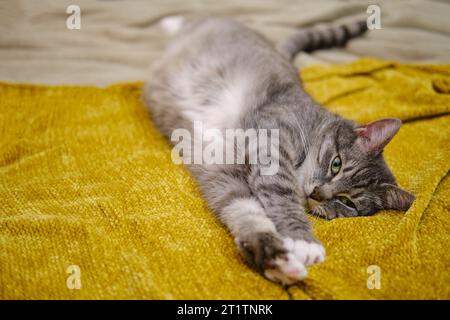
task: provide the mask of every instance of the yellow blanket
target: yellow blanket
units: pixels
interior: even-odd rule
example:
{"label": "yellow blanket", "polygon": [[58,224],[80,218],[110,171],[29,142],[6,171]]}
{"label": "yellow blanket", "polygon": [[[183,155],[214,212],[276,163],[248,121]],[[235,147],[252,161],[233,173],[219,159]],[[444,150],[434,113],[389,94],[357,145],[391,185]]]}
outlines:
{"label": "yellow blanket", "polygon": [[[70,298],[231,299],[287,299],[290,295],[279,286],[264,279],[244,265],[229,235],[210,212],[186,169],[171,162],[169,145],[152,124],[140,99],[141,83],[114,85],[107,88],[21,85],[2,83],[0,87],[0,297],[4,299]],[[317,234],[328,250],[325,264],[312,267],[307,280],[288,289],[295,299],[412,298],[450,298],[450,227],[449,202],[450,180],[448,176],[450,161],[450,66],[430,66],[402,65],[385,61],[364,59],[348,65],[310,67],[302,72],[307,91],[334,111],[358,121],[369,121],[380,117],[393,116],[403,119],[405,124],[386,150],[386,157],[401,186],[417,195],[417,200],[408,212],[383,211],[372,217],[351,218],[326,221],[311,218]]]}

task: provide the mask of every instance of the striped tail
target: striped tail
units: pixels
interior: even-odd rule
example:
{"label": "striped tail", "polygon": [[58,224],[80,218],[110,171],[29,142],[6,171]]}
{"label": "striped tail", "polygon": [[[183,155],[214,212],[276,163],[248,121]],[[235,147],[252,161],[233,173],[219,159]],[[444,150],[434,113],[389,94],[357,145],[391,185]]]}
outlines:
{"label": "striped tail", "polygon": [[288,38],[278,46],[278,51],[290,60],[292,60],[300,51],[310,52],[315,50],[328,48],[338,46],[344,46],[348,40],[361,35],[367,31],[366,19],[362,21],[359,21],[345,24],[338,26],[316,27],[312,27],[298,30],[298,31]]}

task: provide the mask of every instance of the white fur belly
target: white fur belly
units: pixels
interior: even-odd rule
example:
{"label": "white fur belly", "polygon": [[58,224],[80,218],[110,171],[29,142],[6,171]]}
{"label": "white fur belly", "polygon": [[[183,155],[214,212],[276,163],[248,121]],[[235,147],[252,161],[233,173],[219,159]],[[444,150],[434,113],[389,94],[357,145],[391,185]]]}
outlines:
{"label": "white fur belly", "polygon": [[233,81],[227,81],[227,84],[223,86],[220,91],[212,92],[210,96],[207,97],[209,102],[205,104],[205,97],[200,97],[192,95],[181,103],[181,111],[182,115],[192,122],[197,121],[202,121],[204,129],[212,128],[216,129],[235,128],[241,113],[245,107],[245,102],[249,87],[247,79],[242,77]]}

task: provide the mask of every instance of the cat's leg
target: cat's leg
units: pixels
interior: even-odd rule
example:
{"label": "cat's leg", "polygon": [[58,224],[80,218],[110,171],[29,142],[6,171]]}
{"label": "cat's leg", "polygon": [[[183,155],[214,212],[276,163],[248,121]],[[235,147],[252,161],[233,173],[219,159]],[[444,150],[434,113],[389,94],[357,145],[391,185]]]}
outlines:
{"label": "cat's leg", "polygon": [[260,202],[252,195],[247,183],[245,173],[239,171],[238,166],[231,167],[217,167],[213,170],[200,169],[192,171],[199,181],[199,185],[211,208],[218,216],[221,221],[227,226],[234,238],[239,251],[248,263],[261,273],[272,280],[288,284],[298,281],[306,276],[306,270],[304,264],[297,262],[288,251],[284,240],[277,231],[272,220],[268,218]]}
{"label": "cat's leg", "polygon": [[[295,191],[295,187],[283,180],[287,177],[283,175],[284,174],[270,177],[258,175],[253,177],[251,185],[253,193],[263,205],[267,217],[273,222],[278,233],[283,239],[285,249],[297,259],[293,264],[301,263],[306,268],[314,264],[320,263],[325,260],[325,250],[321,243],[314,236],[310,223],[307,218],[305,211],[301,204],[298,200],[298,196]],[[282,277],[275,273],[275,277]]]}
{"label": "cat's leg", "polygon": [[[296,258],[305,268],[314,264],[323,262],[325,258],[325,250],[321,243],[314,236],[311,225],[306,215],[305,210],[301,202],[302,196],[299,190],[294,168],[293,169],[292,161],[289,157],[289,150],[286,149],[287,142],[279,144],[279,167],[276,173],[269,175],[262,175],[262,166],[258,164],[251,166],[248,181],[252,193],[259,201],[262,205],[267,217],[273,222],[278,233],[282,236],[285,248],[289,254],[293,254]],[[259,148],[260,152],[264,150]]]}

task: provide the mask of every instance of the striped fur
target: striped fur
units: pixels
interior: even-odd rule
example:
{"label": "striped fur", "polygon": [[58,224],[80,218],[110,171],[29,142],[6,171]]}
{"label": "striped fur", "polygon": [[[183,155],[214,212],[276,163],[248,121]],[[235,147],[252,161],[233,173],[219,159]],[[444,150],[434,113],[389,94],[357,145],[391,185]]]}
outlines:
{"label": "striped fur", "polygon": [[310,52],[315,50],[331,48],[337,46],[343,46],[351,39],[359,36],[363,34],[367,31],[367,25],[365,20],[335,26],[317,26],[309,28],[300,29],[284,41],[278,46],[278,51],[289,59],[293,59],[297,53],[304,51],[305,52]]}

